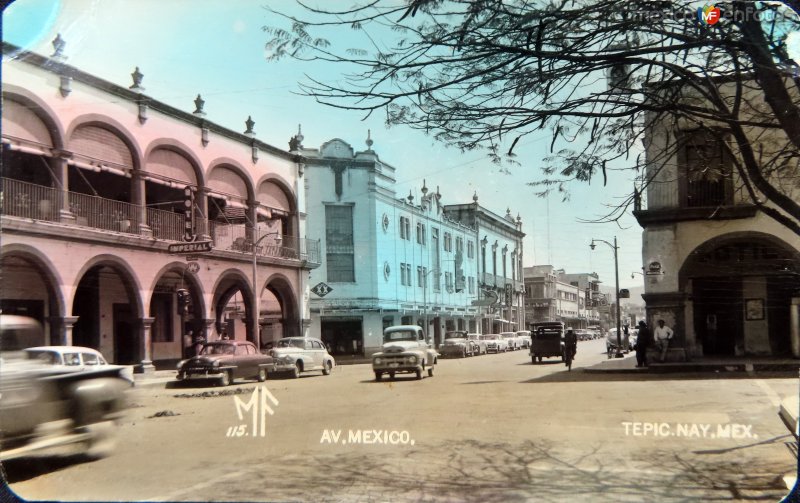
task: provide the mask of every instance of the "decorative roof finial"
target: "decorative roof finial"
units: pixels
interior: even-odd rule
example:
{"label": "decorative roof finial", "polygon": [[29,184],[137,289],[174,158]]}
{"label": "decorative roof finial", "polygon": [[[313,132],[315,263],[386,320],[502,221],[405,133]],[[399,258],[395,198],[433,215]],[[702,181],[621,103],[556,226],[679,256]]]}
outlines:
{"label": "decorative roof finial", "polygon": [[246,122],[245,122],[247,130],[243,134],[251,136],[255,136],[255,133],[253,129],[255,123],[249,115],[248,118]]}
{"label": "decorative roof finial", "polygon": [[302,141],[304,140],[304,136],[302,134],[301,130],[301,126],[302,125],[298,124],[298,132],[296,136],[297,141],[299,146],[302,147]]}
{"label": "decorative roof finial", "polygon": [[473,197],[473,201],[476,203],[478,202],[478,198],[477,193],[475,190]]}
{"label": "decorative roof finial", "polygon": [[365,142],[368,148],[367,152],[372,152],[372,146],[374,142],[373,141],[371,138],[371,131],[372,130],[368,129],[368,136],[366,142]]}
{"label": "decorative roof finial", "polygon": [[413,204],[414,197],[411,191],[410,189],[409,194],[407,197],[409,204]]}
{"label": "decorative roof finial", "polygon": [[426,186],[426,182],[424,178],[423,181],[423,185],[421,190],[424,196],[425,195],[426,195],[428,191],[428,189]]}
{"label": "decorative roof finial", "polygon": [[64,39],[62,38],[59,32],[56,37],[52,42],[54,48],[54,52],[51,56],[51,58],[57,59],[62,61],[67,59],[63,53],[66,43]]}
{"label": "decorative roof finial", "polygon": [[139,67],[137,66],[134,71],[131,75],[133,81],[133,85],[129,89],[140,92],[144,91],[145,88],[141,85],[144,75],[140,71]]}
{"label": "decorative roof finial", "polygon": [[300,125],[298,125],[298,133],[291,138],[289,142],[289,152],[298,151],[302,146],[302,141],[304,138],[302,134]]}
{"label": "decorative roof finial", "polygon": [[439,190],[439,186],[437,184],[436,191],[436,196],[437,200],[440,200],[442,196]]}
{"label": "decorative roof finial", "polygon": [[521,219],[522,220],[520,215],[518,212],[517,218],[517,222],[520,223],[521,223]]}
{"label": "decorative roof finial", "polygon": [[196,108],[194,112],[193,113],[198,116],[205,116],[205,113],[203,109],[205,103],[206,102],[202,99],[200,94],[199,93],[194,101],[194,103]]}

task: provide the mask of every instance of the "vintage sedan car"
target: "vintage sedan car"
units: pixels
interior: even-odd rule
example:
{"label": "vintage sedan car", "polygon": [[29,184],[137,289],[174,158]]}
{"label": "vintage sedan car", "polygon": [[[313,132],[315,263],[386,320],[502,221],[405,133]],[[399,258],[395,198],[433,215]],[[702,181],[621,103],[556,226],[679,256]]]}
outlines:
{"label": "vintage sedan car", "polygon": [[501,332],[500,336],[506,340],[508,344],[508,349],[511,351],[515,351],[521,349],[521,341],[517,337],[517,332]]}
{"label": "vintage sedan car", "polygon": [[439,351],[442,357],[452,356],[463,357],[472,356],[480,353],[480,347],[478,343],[468,338],[466,331],[451,331],[446,333],[444,343],[440,346]]}
{"label": "vintage sedan car", "polygon": [[438,353],[428,345],[425,339],[424,333],[421,327],[414,325],[399,325],[385,328],[384,333],[382,351],[374,354],[372,358],[372,366],[376,381],[380,381],[385,372],[392,380],[397,373],[414,373],[417,379],[422,379],[424,371],[427,370],[428,377],[434,377],[434,367],[438,362]]}
{"label": "vintage sedan car", "polygon": [[99,458],[109,455],[114,450],[116,423],[120,419],[127,405],[126,391],[130,389],[130,383],[121,376],[121,366],[100,365],[78,372],[44,362],[38,359],[30,359],[19,345],[35,340],[42,341],[41,327],[35,320],[4,316],[0,320],[0,340],[8,351],[0,352],[0,422],[3,432],[0,438],[0,461],[37,454],[73,454],[77,452],[89,458]]}
{"label": "vintage sedan car", "polygon": [[177,380],[182,381],[202,381],[215,380],[222,386],[226,386],[234,382],[238,378],[254,378],[261,382],[266,381],[268,369],[273,366],[273,357],[260,353],[251,341],[221,340],[205,343],[202,347],[199,355],[180,362],[177,367]]}
{"label": "vintage sedan car", "polygon": [[468,333],[467,338],[472,341],[477,345],[476,355],[487,354],[487,348],[486,341],[481,338],[481,334],[473,333]]}
{"label": "vintage sedan car", "polygon": [[[608,331],[606,338],[607,354],[610,359],[617,351],[619,345],[616,327],[611,327]],[[629,352],[631,347],[630,344],[629,336],[624,330],[620,330],[619,338],[622,344],[619,349],[623,352]]]}
{"label": "vintage sedan car", "polygon": [[498,334],[484,334],[479,337],[486,342],[487,352],[492,352],[496,353],[508,351],[508,343],[507,339],[503,338]]}
{"label": "vintage sedan car", "polygon": [[523,331],[518,331],[517,334],[518,339],[521,343],[521,347],[527,349],[530,347],[532,339],[530,331],[527,330]]}
{"label": "vintage sedan car", "polygon": [[335,360],[328,352],[321,340],[313,338],[290,337],[279,340],[270,353],[274,360],[273,365],[267,369],[270,374],[283,372],[290,373],[294,378],[298,378],[302,372],[321,371],[323,375],[329,375],[335,366]]}
{"label": "vintage sedan car", "polygon": [[125,378],[132,386],[134,383],[133,370],[132,366],[114,365],[109,364],[100,352],[95,349],[77,346],[39,346],[24,349],[27,359],[36,360],[64,371],[80,372],[88,370],[114,368],[119,370],[120,377]]}

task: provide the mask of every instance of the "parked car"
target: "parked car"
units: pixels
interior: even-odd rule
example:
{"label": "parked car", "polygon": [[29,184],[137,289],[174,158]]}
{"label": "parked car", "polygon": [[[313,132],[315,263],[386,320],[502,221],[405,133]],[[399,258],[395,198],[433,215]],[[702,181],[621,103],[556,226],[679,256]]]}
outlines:
{"label": "parked car", "polygon": [[451,331],[446,333],[444,343],[439,347],[439,352],[442,357],[453,356],[463,357],[472,356],[478,353],[480,348],[477,342],[467,339],[467,331]]}
{"label": "parked car", "polygon": [[95,369],[114,368],[119,370],[119,375],[133,385],[134,381],[132,366],[113,365],[109,364],[100,352],[95,349],[77,346],[37,346],[24,349],[27,359],[35,360],[65,371],[80,372]]}
{"label": "parked car", "polygon": [[518,331],[517,334],[518,339],[521,343],[521,347],[527,349],[530,347],[532,340],[530,331],[524,330],[526,331]]}
{"label": "parked car", "polygon": [[[613,327],[608,330],[606,338],[607,353],[609,358],[613,356],[617,351],[618,347],[617,327]],[[626,334],[624,330],[621,330],[619,335],[622,344],[620,348],[622,352],[630,352],[630,345],[629,334]]]}
{"label": "parked car", "polygon": [[323,375],[330,375],[335,365],[335,360],[328,352],[321,340],[313,338],[290,337],[288,338],[280,339],[270,353],[274,360],[272,366],[268,367],[268,373],[288,372],[295,378],[299,377],[302,372],[321,371]]}
{"label": "parked car", "polygon": [[575,332],[578,341],[584,341],[591,340],[593,337],[593,333],[591,332],[587,329],[576,329]]}
{"label": "parked car", "polygon": [[384,343],[380,352],[373,354],[372,365],[376,381],[380,381],[384,373],[389,375],[392,380],[397,373],[414,373],[417,379],[422,379],[423,374],[427,369],[428,377],[433,377],[435,366],[438,362],[438,353],[427,344],[422,327],[414,325],[400,325],[385,328],[383,336]]}
{"label": "parked car", "polygon": [[487,353],[487,348],[486,341],[482,339],[480,334],[474,333],[468,333],[467,338],[472,341],[477,345],[477,354],[479,355]]}
{"label": "parked car", "polygon": [[122,367],[102,364],[79,372],[31,358],[18,346],[34,340],[43,340],[40,325],[33,319],[16,316],[1,315],[0,320],[0,339],[2,347],[11,350],[0,353],[0,422],[3,432],[0,442],[0,461],[36,454],[64,453],[63,448],[68,446],[88,458],[98,458],[110,455],[114,448],[116,424],[126,409],[126,390],[130,389],[130,383],[121,377]]}
{"label": "parked car", "polygon": [[254,344],[248,341],[223,340],[204,343],[198,356],[180,362],[177,367],[177,379],[181,381],[206,380],[216,380],[220,386],[226,386],[234,382],[238,378],[254,378],[261,382],[267,380],[267,373],[273,364],[273,358],[259,352]]}
{"label": "parked car", "polygon": [[499,335],[507,341],[509,350],[514,351],[521,349],[521,341],[517,337],[517,332],[501,332]]}
{"label": "parked car", "polygon": [[508,351],[508,343],[507,339],[503,338],[498,334],[484,334],[479,337],[486,342],[487,352],[492,352],[496,353]]}

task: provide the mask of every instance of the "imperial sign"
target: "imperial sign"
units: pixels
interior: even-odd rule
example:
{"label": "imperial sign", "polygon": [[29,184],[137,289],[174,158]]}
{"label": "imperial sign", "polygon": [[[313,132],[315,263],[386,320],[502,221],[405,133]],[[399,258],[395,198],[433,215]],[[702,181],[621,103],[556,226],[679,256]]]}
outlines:
{"label": "imperial sign", "polygon": [[197,241],[199,242],[182,243],[170,244],[168,247],[168,252],[179,254],[187,253],[208,252],[212,251],[212,241]]}

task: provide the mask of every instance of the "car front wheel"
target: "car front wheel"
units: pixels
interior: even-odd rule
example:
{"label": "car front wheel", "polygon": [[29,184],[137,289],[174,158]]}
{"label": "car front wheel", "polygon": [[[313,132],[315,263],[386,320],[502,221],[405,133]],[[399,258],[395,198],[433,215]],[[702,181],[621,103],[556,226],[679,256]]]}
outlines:
{"label": "car front wheel", "polygon": [[330,361],[326,361],[324,364],[323,370],[322,371],[323,375],[330,375],[332,370],[332,364]]}
{"label": "car front wheel", "polygon": [[302,371],[302,364],[298,361],[295,366],[292,372],[292,377],[296,379],[297,378],[299,378],[300,374]]}
{"label": "car front wheel", "polygon": [[219,385],[223,387],[230,385],[232,381],[231,374],[229,371],[224,371],[221,375],[219,379]]}
{"label": "car front wheel", "polygon": [[378,371],[375,371],[374,373],[375,377],[375,381],[381,381],[382,376],[382,372]]}
{"label": "car front wheel", "polygon": [[263,368],[259,370],[257,378],[258,382],[265,382],[267,379],[267,373],[266,369]]}
{"label": "car front wheel", "polygon": [[434,375],[434,367],[432,364],[428,369],[428,377],[433,377]]}

